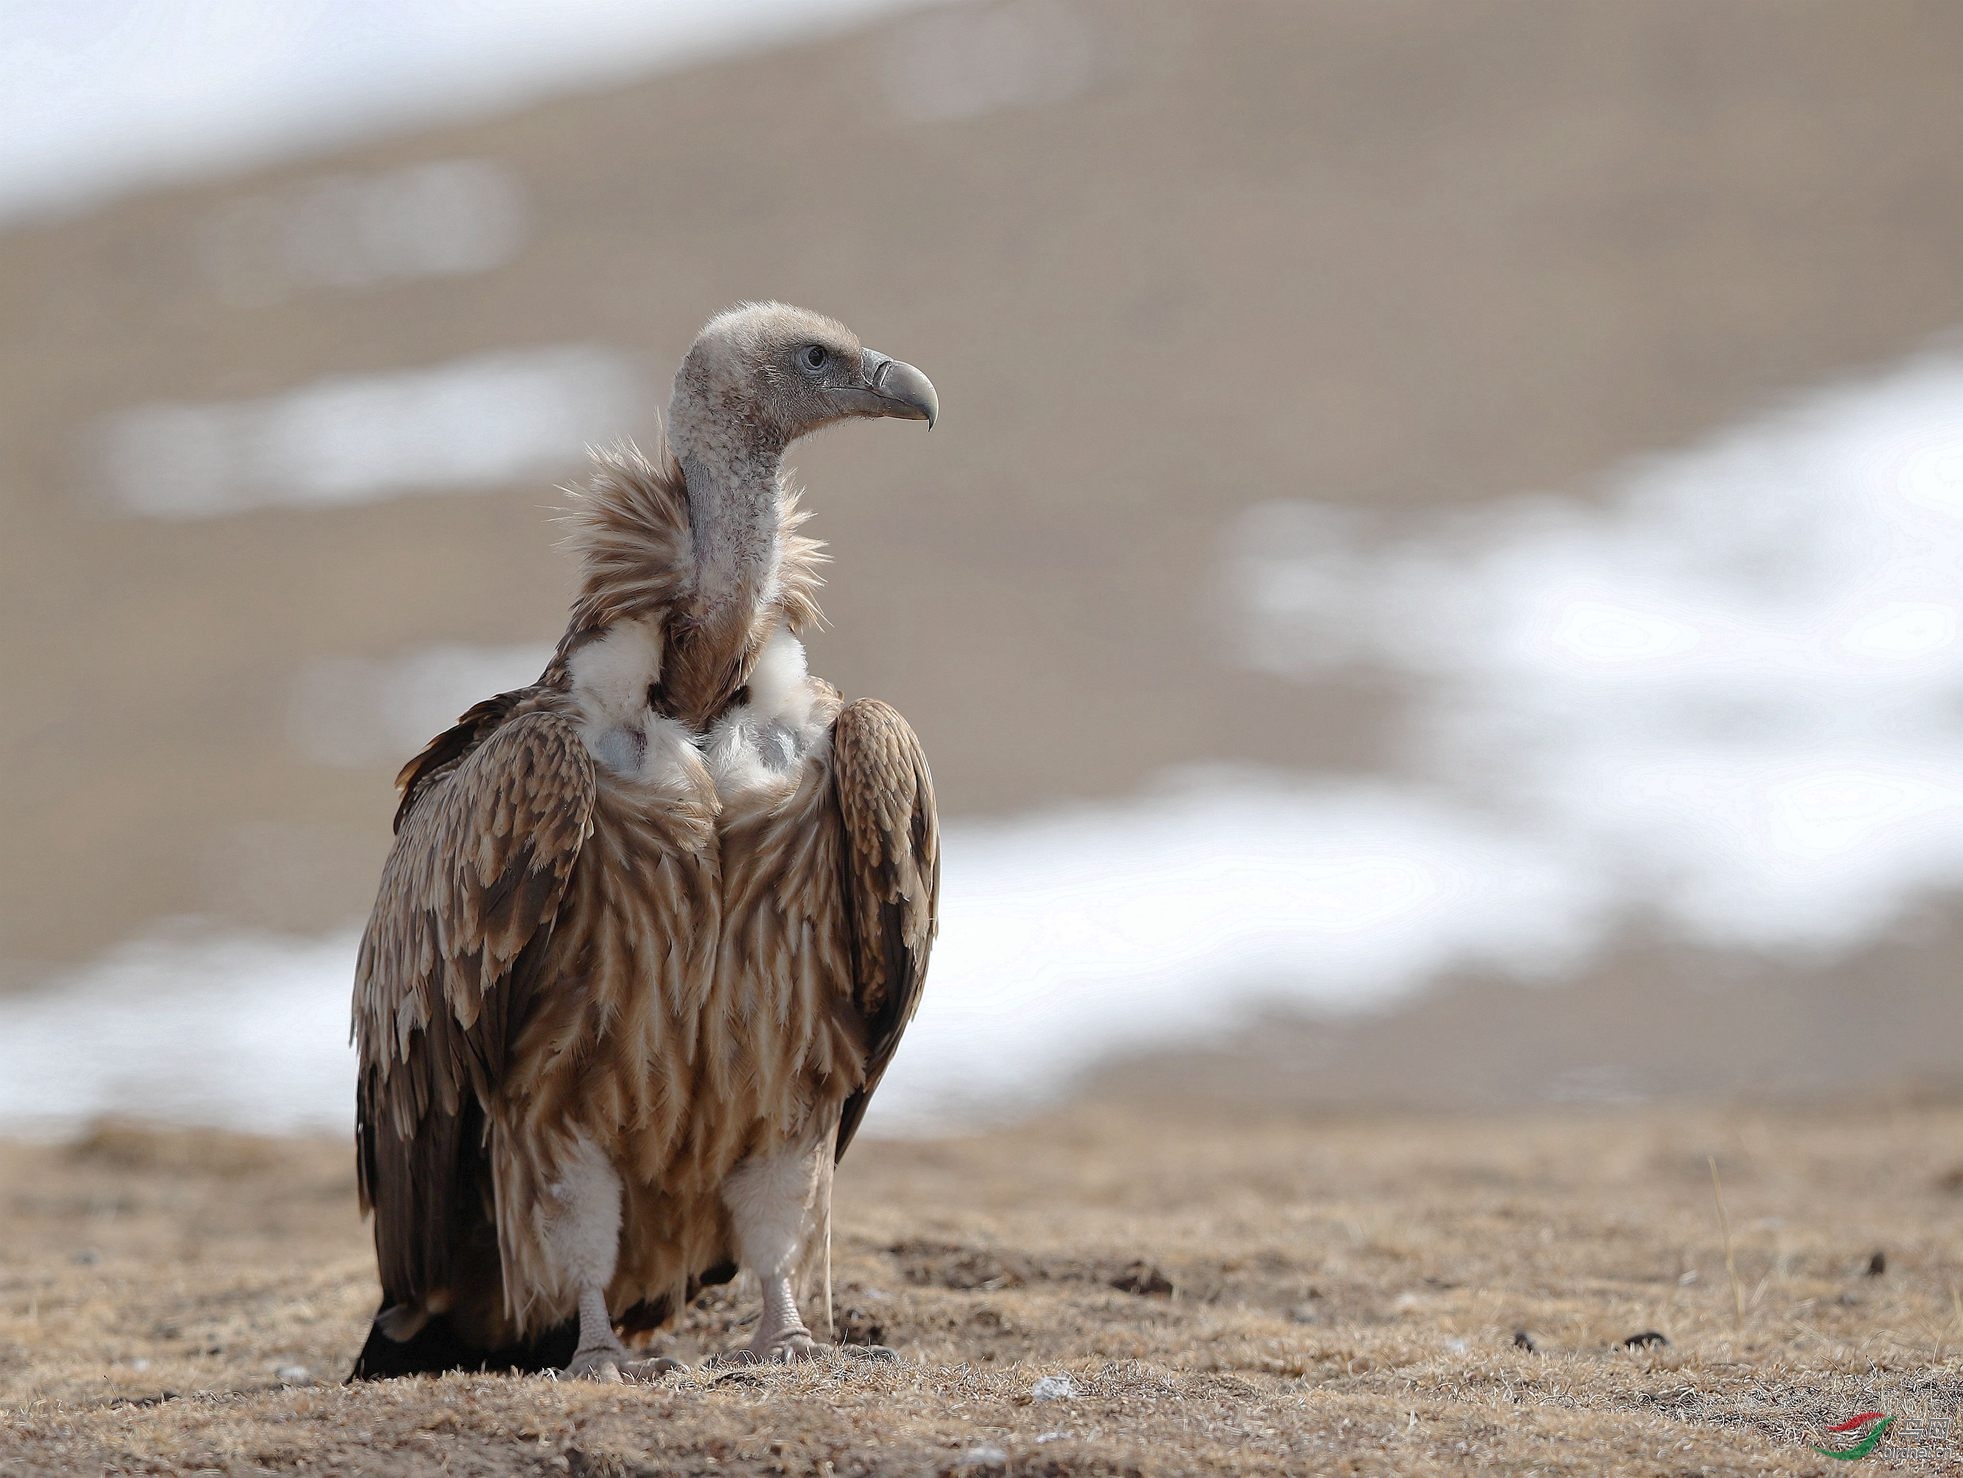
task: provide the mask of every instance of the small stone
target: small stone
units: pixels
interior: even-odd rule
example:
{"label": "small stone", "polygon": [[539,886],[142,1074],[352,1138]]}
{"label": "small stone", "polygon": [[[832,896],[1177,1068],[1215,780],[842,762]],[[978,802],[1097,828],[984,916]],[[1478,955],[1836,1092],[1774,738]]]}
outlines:
{"label": "small stone", "polygon": [[150,1368],[151,1362],[147,1357],[135,1357],[129,1361],[130,1367],[134,1372],[141,1373],[146,1371]]}
{"label": "small stone", "polygon": [[1512,1340],[1514,1347],[1529,1353],[1534,1353],[1537,1349],[1535,1342],[1527,1331],[1521,1329],[1514,1332]]}
{"label": "small stone", "polygon": [[286,1364],[278,1367],[276,1371],[277,1376],[280,1380],[290,1382],[303,1382],[311,1379],[311,1373],[308,1367],[300,1364]]}
{"label": "small stone", "polygon": [[1662,1332],[1654,1330],[1647,1330],[1629,1336],[1619,1342],[1619,1347],[1632,1350],[1660,1346],[1669,1346],[1671,1342]]}
{"label": "small stone", "polygon": [[1037,1435],[1034,1440],[1039,1445],[1065,1439],[1067,1434],[1059,1430],[1043,1432]]}
{"label": "small stone", "polygon": [[1866,1265],[1865,1276],[1873,1278],[1884,1276],[1887,1270],[1887,1258],[1884,1250],[1877,1249],[1871,1255]]}
{"label": "small stone", "polygon": [[1037,1402],[1074,1399],[1080,1393],[1069,1375],[1047,1375],[1036,1381],[1031,1390],[1031,1399]]}

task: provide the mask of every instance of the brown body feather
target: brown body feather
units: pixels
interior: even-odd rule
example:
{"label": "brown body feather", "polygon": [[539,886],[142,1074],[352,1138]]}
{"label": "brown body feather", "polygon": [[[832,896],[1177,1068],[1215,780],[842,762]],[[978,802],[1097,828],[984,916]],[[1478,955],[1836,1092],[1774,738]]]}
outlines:
{"label": "brown body feather", "polygon": [[606,1305],[631,1328],[673,1317],[704,1281],[726,1281],[734,1254],[722,1186],[744,1161],[826,1134],[842,1154],[918,1000],[936,915],[938,842],[931,781],[913,731],[883,703],[841,705],[833,689],[813,684],[806,748],[783,767],[722,784],[697,746],[679,745],[669,764],[626,778],[597,763],[570,687],[579,650],[624,622],[649,621],[663,643],[657,707],[699,740],[748,682],[766,641],[815,623],[818,544],[800,536],[794,497],[781,495],[777,570],[745,620],[703,619],[693,588],[687,497],[675,462],[608,453],[574,519],[583,585],[565,637],[538,685],[480,702],[403,769],[398,834],[362,947],[355,990],[361,1195],[372,1212],[389,1327],[404,1338],[440,1318],[452,1345],[480,1353],[511,1348],[569,1317],[575,1299],[544,1245],[548,1197],[579,1140],[600,1147],[625,1190],[619,1260]]}

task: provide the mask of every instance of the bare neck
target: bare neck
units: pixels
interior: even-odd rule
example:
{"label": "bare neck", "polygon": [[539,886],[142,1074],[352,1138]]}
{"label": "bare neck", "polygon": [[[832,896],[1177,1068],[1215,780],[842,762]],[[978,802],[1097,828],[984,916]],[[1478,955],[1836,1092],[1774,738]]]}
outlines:
{"label": "bare neck", "polygon": [[704,414],[687,395],[678,394],[671,408],[671,444],[684,473],[696,570],[693,617],[699,627],[747,626],[759,605],[768,599],[776,577],[780,542],[780,475],[784,444],[740,416]]}

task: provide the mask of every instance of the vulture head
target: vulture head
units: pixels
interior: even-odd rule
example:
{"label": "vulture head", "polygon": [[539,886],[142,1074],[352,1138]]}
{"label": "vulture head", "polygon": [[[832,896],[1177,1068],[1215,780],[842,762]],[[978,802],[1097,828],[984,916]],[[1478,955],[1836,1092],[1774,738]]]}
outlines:
{"label": "vulture head", "polygon": [[670,412],[671,437],[698,452],[735,451],[731,438],[747,442],[751,448],[780,450],[798,437],[845,419],[889,417],[926,421],[931,429],[939,411],[934,385],[919,369],[864,346],[848,328],[829,317],[780,303],[746,304],[721,313],[704,327],[678,369]]}

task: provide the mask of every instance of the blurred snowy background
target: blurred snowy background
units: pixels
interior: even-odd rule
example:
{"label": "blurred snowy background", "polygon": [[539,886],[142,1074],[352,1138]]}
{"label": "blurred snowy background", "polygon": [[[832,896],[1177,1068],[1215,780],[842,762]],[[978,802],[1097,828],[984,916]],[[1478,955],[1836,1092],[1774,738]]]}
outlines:
{"label": "blurred snowy background", "polygon": [[900,705],[928,742],[947,820],[944,926],[927,1003],[874,1114],[889,1133],[1013,1114],[1085,1085],[1380,1105],[1882,1090],[1951,1082],[1963,953],[1963,477],[1963,178],[1960,14],[1889,2],[1847,9],[1675,4],[769,0],[746,4],[240,4],[25,6],[0,14],[0,481],[0,638],[11,694],[0,715],[0,1131],[59,1131],[109,1111],[285,1130],[351,1122],[346,1010],[355,938],[385,849],[394,767],[471,700],[532,677],[556,634],[568,579],[548,517],[586,442],[650,433],[674,357],[707,313],[737,297],[782,296],[833,312],[936,377],[948,411],[933,439],[835,435],[798,458],[837,562],[816,669]]}

